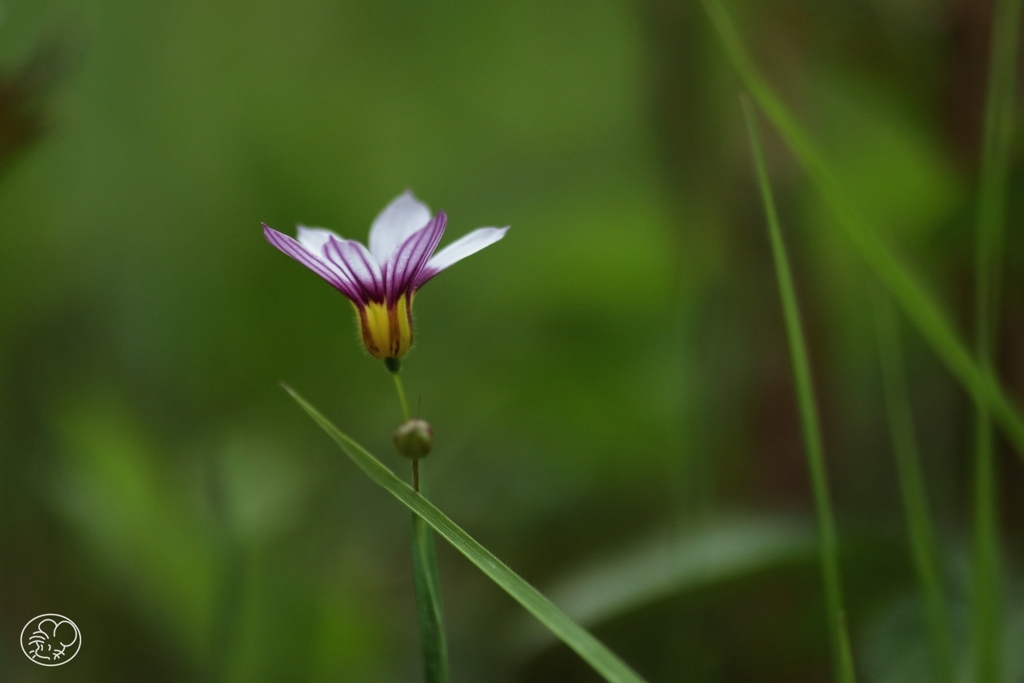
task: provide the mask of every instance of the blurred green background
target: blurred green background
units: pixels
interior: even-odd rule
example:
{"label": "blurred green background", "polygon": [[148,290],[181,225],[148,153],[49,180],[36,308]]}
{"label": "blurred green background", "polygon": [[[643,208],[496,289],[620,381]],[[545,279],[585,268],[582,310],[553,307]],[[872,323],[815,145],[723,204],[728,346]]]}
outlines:
{"label": "blurred green background", "polygon": [[[411,402],[434,426],[437,446],[423,467],[430,497],[458,523],[588,626],[650,681],[826,681],[830,670],[807,478],[776,285],[737,98],[739,88],[694,0],[452,2],[9,0],[0,3],[0,677],[6,681],[417,681],[420,677],[406,510],[365,478],[278,387],[284,379],[404,477],[408,469],[389,442],[401,415],[386,371],[360,348],[350,305],[322,281],[264,243],[260,221],[290,234],[298,222],[363,240],[375,213],[406,188],[449,216],[447,242],[481,225],[512,225],[506,239],[433,280],[416,300],[417,340],[403,371]],[[973,253],[972,215],[987,57],[989,8],[983,1],[732,2],[756,58],[814,134],[861,206],[969,333]],[[850,621],[861,677],[870,681],[929,681],[926,644],[884,413],[871,308],[872,281],[781,144],[769,134],[766,143],[811,344],[840,529]],[[597,676],[450,547],[438,544],[454,681],[594,681]],[[956,617],[964,620],[969,519],[971,406],[921,339],[905,335],[915,415]],[[1011,394],[1024,394],[1024,136],[1016,135],[1012,161],[1000,365]],[[1022,681],[1021,466],[1002,454],[1009,680]],[[82,629],[84,648],[68,666],[44,670],[19,653],[18,636],[26,620],[45,611],[68,615]]]}

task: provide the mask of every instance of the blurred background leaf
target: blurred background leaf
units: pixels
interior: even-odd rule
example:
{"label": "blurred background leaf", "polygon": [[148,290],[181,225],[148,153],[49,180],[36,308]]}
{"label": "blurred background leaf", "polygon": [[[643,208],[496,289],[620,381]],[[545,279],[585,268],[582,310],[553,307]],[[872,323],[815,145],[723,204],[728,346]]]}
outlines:
{"label": "blurred background leaf", "polygon": [[[674,595],[701,589],[793,563],[814,560],[818,546],[809,520],[765,516],[750,518],[724,515],[694,529],[664,531],[651,538],[598,560],[573,568],[569,576],[560,577],[547,591],[553,601],[581,624],[593,626]],[[522,638],[532,648],[550,644],[551,636],[524,625]]]}

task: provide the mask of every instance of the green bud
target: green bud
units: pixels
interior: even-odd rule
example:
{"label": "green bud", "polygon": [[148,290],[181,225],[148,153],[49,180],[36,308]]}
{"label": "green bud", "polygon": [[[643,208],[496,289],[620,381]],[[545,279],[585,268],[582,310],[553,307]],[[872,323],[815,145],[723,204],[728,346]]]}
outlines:
{"label": "green bud", "polygon": [[410,459],[418,459],[426,456],[430,451],[432,447],[433,434],[429,423],[421,419],[411,419],[399,426],[394,435],[394,443],[399,453]]}

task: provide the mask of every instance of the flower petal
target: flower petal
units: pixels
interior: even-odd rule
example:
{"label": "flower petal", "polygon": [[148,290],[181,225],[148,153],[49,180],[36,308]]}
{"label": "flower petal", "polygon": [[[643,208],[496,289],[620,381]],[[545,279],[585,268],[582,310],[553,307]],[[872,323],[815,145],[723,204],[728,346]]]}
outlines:
{"label": "flower petal", "polygon": [[402,294],[408,294],[421,271],[426,265],[443,234],[447,219],[444,212],[439,212],[429,223],[414,233],[399,245],[387,262],[384,268],[387,297],[390,302],[396,301]]}
{"label": "flower petal", "polygon": [[312,228],[301,225],[297,225],[297,241],[303,246],[315,254],[323,258],[324,254],[324,249],[330,237],[338,239],[344,239],[330,230],[319,228]]}
{"label": "flower petal", "polygon": [[368,240],[369,250],[382,268],[396,248],[416,231],[424,227],[431,219],[430,209],[414,197],[409,190],[391,202],[377,217],[371,227]]}
{"label": "flower petal", "polygon": [[445,269],[457,262],[502,239],[509,228],[507,226],[502,228],[488,227],[477,229],[456,240],[434,255],[416,277],[412,289],[416,290],[433,277]]}
{"label": "flower petal", "polygon": [[369,251],[359,241],[341,239],[330,233],[324,249],[324,254],[328,262],[338,268],[346,271],[353,279],[361,291],[364,302],[373,301],[383,302],[385,292],[383,275],[376,261]]}
{"label": "flower petal", "polygon": [[322,278],[351,300],[357,303],[361,301],[360,291],[351,275],[347,271],[341,270],[312,252],[298,241],[263,224],[265,238],[273,246],[311,270]]}

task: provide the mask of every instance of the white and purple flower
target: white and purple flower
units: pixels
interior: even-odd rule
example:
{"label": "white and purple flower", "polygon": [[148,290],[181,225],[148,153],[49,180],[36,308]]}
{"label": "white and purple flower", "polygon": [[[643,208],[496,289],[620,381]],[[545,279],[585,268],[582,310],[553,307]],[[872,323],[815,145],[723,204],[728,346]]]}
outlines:
{"label": "white and purple flower", "polygon": [[435,254],[435,250],[443,234],[447,218],[443,211],[432,217],[429,208],[407,191],[389,204],[375,219],[369,232],[369,249],[358,241],[345,239],[326,229],[298,226],[296,240],[263,224],[265,238],[275,247],[316,273],[349,299],[356,310],[362,340],[370,355],[383,359],[401,358],[411,347],[413,335],[411,312],[413,299],[418,289],[436,275],[458,261],[501,239],[509,228],[485,227],[472,231]]}

